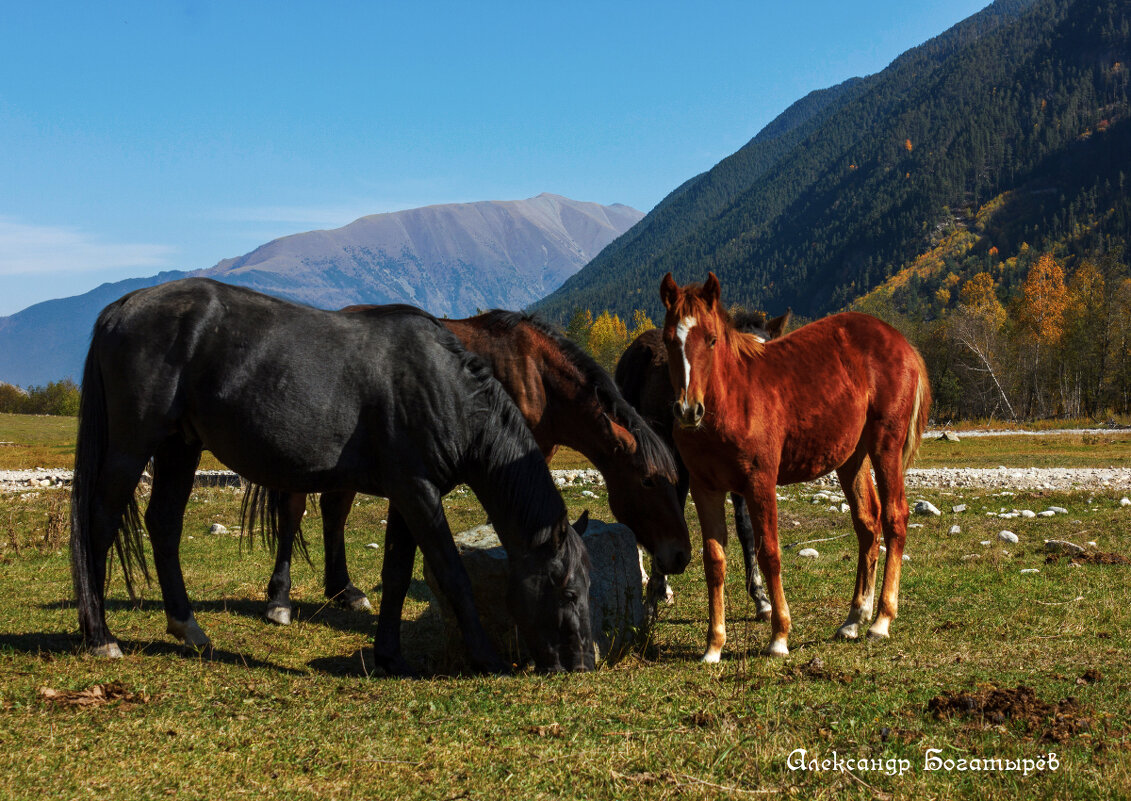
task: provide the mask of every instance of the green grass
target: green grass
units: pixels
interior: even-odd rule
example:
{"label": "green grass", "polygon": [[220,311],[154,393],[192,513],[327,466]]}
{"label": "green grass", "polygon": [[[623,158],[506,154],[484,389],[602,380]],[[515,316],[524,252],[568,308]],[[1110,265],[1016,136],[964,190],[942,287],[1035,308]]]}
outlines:
{"label": "green grass", "polygon": [[[1119,798],[1131,793],[1130,611],[1126,604],[1127,566],[1045,564],[1041,538],[1095,539],[1103,550],[1131,554],[1131,514],[1112,497],[1063,494],[1000,496],[987,491],[915,491],[943,509],[964,501],[969,511],[926,520],[910,532],[899,618],[887,643],[842,643],[829,640],[846,611],[854,570],[853,536],[817,543],[817,561],[784,554],[783,575],[794,621],[789,658],[773,661],[756,655],[768,636],[745,600],[737,542],[729,547],[729,640],[722,665],[698,664],[705,635],[705,589],[700,559],[672,582],[677,596],[655,627],[652,649],[590,675],[392,679],[370,676],[371,618],[323,606],[320,571],[300,562],[294,568],[298,622],[281,630],[259,620],[272,556],[231,536],[208,534],[212,522],[237,525],[239,496],[229,489],[196,490],[187,513],[182,559],[198,618],[216,646],[210,659],[184,655],[167,634],[157,586],[145,589],[140,607],[129,603],[117,570],[111,578],[109,623],[127,652],[119,662],[93,659],[78,652],[65,535],[57,523],[67,504],[59,491],[0,494],[0,768],[10,797],[189,798],[737,798],[782,794],[802,798]],[[961,718],[941,721],[928,711],[929,700],[943,693],[1027,686],[1049,704],[1073,695],[1089,725],[1063,742],[1041,741],[1047,724]],[[380,554],[364,545],[381,541],[386,502],[363,498],[351,518],[347,551],[356,583],[378,601]],[[791,486],[780,505],[781,540],[785,545],[849,533],[848,518],[810,501],[810,491]],[[1022,759],[1056,752],[1061,769],[1036,775],[923,771],[927,748],[943,749],[941,756]],[[790,771],[789,754],[800,747],[815,755],[909,759],[906,774]],[[405,654],[420,670],[429,669],[435,631],[419,619],[427,604],[418,581],[406,607]],[[41,698],[40,687],[72,692],[116,680],[138,699],[66,708]],[[1065,505],[1071,514],[1050,519],[998,521],[985,511]],[[469,495],[451,495],[445,504],[455,530],[483,521]],[[594,499],[567,488],[569,510],[610,519],[603,491]],[[315,505],[306,520],[315,565],[321,560]],[[994,538],[1006,526],[1023,538],[1007,555]],[[1100,672],[1098,682],[1077,684],[1088,669]],[[946,533],[955,521],[964,529],[957,537]]]}

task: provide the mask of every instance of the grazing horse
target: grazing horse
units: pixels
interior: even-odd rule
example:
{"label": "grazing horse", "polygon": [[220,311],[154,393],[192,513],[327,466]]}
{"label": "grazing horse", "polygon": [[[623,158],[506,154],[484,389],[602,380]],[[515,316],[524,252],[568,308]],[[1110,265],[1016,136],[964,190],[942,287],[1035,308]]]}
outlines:
{"label": "grazing horse", "polygon": [[848,616],[836,635],[851,639],[871,620],[881,526],[887,550],[878,616],[868,631],[869,637],[886,637],[896,615],[901,564],[908,519],[903,476],[919,447],[931,400],[926,370],[921,356],[894,328],[866,314],[840,313],[805,326],[780,339],[765,343],[735,330],[720,302],[720,284],[712,272],[704,284],[679,288],[669,272],[659,288],[666,311],[663,335],[669,358],[670,377],[677,394],[675,441],[690,474],[690,489],[701,523],[709,598],[709,627],[704,662],[718,662],[725,639],[725,493],[734,490],[746,498],[758,547],[757,556],[771,599],[771,639],[764,654],[787,655],[790,615],[781,580],[775,485],[808,481],[835,469],[848,501],[859,546],[856,584]]}
{"label": "grazing horse", "polygon": [[[605,476],[612,515],[629,527],[664,572],[681,573],[690,559],[690,541],[683,510],[672,484],[677,474],[671,448],[622,397],[607,373],[576,345],[533,316],[496,309],[467,319],[439,321],[455,334],[467,349],[487,361],[499,382],[516,403],[547,461],[559,445],[570,446],[588,458]],[[325,595],[348,608],[369,609],[367,597],[349,580],[344,548],[344,528],[355,494],[351,492],[324,493],[320,499],[325,547]],[[285,625],[292,619],[289,595],[291,554],[306,498],[299,493],[281,500],[293,523],[277,531],[277,560],[268,588],[267,620]],[[382,604],[388,596],[390,617],[400,618],[395,588],[407,588],[406,579],[383,575]],[[396,558],[410,559],[415,553],[406,541],[407,554],[394,543],[383,565],[396,570]],[[379,307],[355,306],[341,310],[352,313]],[[411,560],[406,567],[411,576]]]}
{"label": "grazing horse", "polygon": [[178,554],[185,508],[203,447],[245,477],[274,491],[295,493],[353,491],[389,497],[407,534],[420,548],[454,608],[473,664],[483,671],[506,671],[476,615],[470,582],[455,547],[440,501],[458,483],[468,483],[492,516],[512,569],[507,594],[511,612],[539,670],[588,669],[594,664],[588,609],[588,559],[535,442],[517,409],[482,361],[467,352],[434,318],[412,307],[387,307],[353,316],[321,311],[205,279],[187,279],[133,292],[106,307],[97,320],[84,371],[71,514],[72,566],[81,632],[87,646],[99,656],[122,655],[104,620],[107,552],[116,540],[127,572],[143,552],[134,491],[146,463],[153,458],[152,494],[145,514],[170,633],[197,648],[210,642],[195,620],[185,590]]}
{"label": "grazing horse", "polygon": [[[625,399],[634,406],[675,453],[678,473],[677,492],[681,508],[685,507],[689,484],[687,469],[677,452],[673,436],[675,421],[673,407],[676,397],[670,381],[667,350],[662,340],[662,329],[654,328],[641,334],[629,346],[616,365],[615,380]],[[738,493],[732,493],[736,533],[741,544],[746,575],[747,592],[756,605],[757,620],[769,620],[771,608],[756,561],[753,530],[744,499]],[[765,314],[741,312],[734,316],[735,328],[765,342],[779,337],[784,333],[791,315],[791,309],[783,315],[767,320]],[[661,598],[671,598],[671,590],[660,566],[654,563],[648,586],[648,601],[653,609]]]}

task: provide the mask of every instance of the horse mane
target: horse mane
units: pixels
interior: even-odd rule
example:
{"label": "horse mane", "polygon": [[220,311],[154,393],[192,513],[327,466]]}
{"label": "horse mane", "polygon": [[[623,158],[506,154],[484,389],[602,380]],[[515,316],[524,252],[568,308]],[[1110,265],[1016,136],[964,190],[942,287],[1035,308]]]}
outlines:
{"label": "horse mane", "polygon": [[[743,332],[727,310],[717,301],[711,309],[701,297],[702,284],[692,284],[683,288],[669,313],[679,318],[690,316],[700,320],[713,314],[723,324],[723,337],[735,358],[756,358],[762,356],[765,345],[756,336]],[[741,321],[745,324],[749,321],[740,316]]]}
{"label": "horse mane", "polygon": [[650,329],[641,334],[631,343],[616,365],[614,376],[614,381],[620,389],[623,398],[636,409],[640,409],[642,397],[650,367],[658,362],[666,362],[666,351],[663,346],[661,329]]}
{"label": "horse mane", "polygon": [[477,316],[484,323],[488,331],[507,332],[524,323],[551,340],[572,367],[580,373],[587,384],[593,388],[600,408],[633,435],[637,444],[633,459],[647,474],[662,475],[673,481],[677,479],[677,471],[670,450],[630,403],[624,397],[612,377],[588,354],[562,332],[534,314],[495,309]]}

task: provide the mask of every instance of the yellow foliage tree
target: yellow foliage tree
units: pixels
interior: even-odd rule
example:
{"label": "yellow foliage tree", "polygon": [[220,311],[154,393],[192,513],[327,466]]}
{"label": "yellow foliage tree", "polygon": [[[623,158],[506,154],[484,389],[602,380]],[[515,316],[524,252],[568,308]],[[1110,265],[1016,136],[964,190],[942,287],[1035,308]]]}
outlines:
{"label": "yellow foliage tree", "polygon": [[634,311],[633,322],[633,327],[627,337],[629,344],[642,334],[657,327],[644,310],[638,309]]}
{"label": "yellow foliage tree", "polygon": [[1063,334],[1065,314],[1069,305],[1069,296],[1062,267],[1051,254],[1043,254],[1031,268],[1022,286],[1017,308],[1017,320],[1020,330],[1034,342],[1045,345],[1053,345],[1060,341]]}
{"label": "yellow foliage tree", "polygon": [[601,313],[593,323],[589,333],[588,349],[590,353],[598,363],[611,372],[614,368],[617,361],[628,345],[628,333],[625,324],[620,320],[619,316],[606,310]]}

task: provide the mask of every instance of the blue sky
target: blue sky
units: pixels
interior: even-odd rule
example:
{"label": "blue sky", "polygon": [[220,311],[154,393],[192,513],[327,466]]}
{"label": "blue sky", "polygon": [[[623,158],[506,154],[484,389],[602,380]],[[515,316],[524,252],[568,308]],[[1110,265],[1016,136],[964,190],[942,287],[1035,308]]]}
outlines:
{"label": "blue sky", "polygon": [[622,202],[646,212],[676,186],[738,149],[784,108],[810,91],[881,70],[895,57],[985,6],[984,0],[729,2],[356,2],[30,2],[5,4],[0,50],[0,316],[42,300],[82,293],[105,281],[209,266],[288,233],[341,226],[360,216],[437,203],[530,197],[544,191],[601,203]]}

